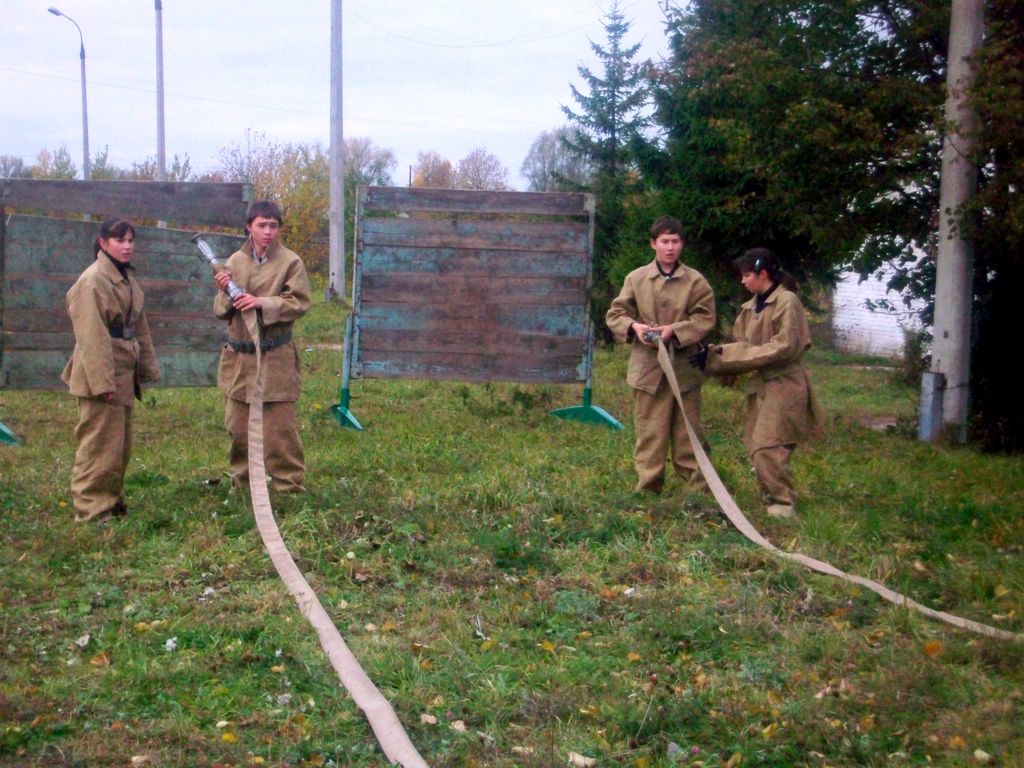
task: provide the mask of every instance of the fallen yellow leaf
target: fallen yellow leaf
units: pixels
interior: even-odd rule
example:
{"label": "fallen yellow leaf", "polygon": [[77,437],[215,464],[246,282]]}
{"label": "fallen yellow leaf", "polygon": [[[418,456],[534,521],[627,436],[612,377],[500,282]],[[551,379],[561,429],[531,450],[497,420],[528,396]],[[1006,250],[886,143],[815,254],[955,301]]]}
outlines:
{"label": "fallen yellow leaf", "polygon": [[226,743],[232,744],[238,742],[237,736],[233,732],[229,731],[225,731],[221,736],[221,740]]}
{"label": "fallen yellow leaf", "polygon": [[94,666],[101,667],[109,666],[111,662],[110,656],[106,652],[102,652],[90,658],[89,663]]}
{"label": "fallen yellow leaf", "polygon": [[556,645],[552,641],[544,640],[536,646],[548,652],[552,652],[556,649]]}
{"label": "fallen yellow leaf", "polygon": [[922,650],[925,655],[931,658],[936,658],[943,653],[943,646],[941,642],[936,640],[928,641],[923,647]]}
{"label": "fallen yellow leaf", "polygon": [[629,652],[627,655],[627,659],[631,662],[638,662],[643,658],[640,654],[636,652]]}
{"label": "fallen yellow leaf", "polygon": [[947,742],[948,749],[959,750],[963,750],[967,749],[967,743],[965,739],[957,734],[949,738]]}
{"label": "fallen yellow leaf", "polygon": [[284,673],[285,669],[284,665],[275,665],[271,667],[271,672],[277,674]]}
{"label": "fallen yellow leaf", "polygon": [[738,753],[733,753],[725,764],[725,768],[736,768],[741,765],[743,758],[742,754],[737,752]]}

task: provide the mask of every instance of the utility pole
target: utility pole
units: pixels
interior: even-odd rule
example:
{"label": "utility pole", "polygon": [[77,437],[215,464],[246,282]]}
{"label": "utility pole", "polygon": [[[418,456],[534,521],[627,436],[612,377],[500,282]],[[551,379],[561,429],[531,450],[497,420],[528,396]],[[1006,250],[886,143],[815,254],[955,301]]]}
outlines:
{"label": "utility pole", "polygon": [[156,82],[157,104],[157,181],[167,181],[165,139],[164,96],[163,49],[162,20],[162,0],[155,0],[156,24]]}
{"label": "utility pole", "polygon": [[978,171],[972,159],[978,123],[977,113],[967,96],[975,76],[969,60],[982,45],[984,30],[982,0],[952,0],[947,72],[947,97],[945,107],[945,133],[942,155],[934,331],[931,370],[925,374],[922,384],[922,402],[931,402],[936,410],[941,407],[941,420],[922,407],[919,435],[924,440],[935,440],[942,431],[961,443],[966,442],[969,400],[972,301],[973,243],[964,236],[956,221],[964,205],[975,195]]}
{"label": "utility pole", "polygon": [[326,291],[326,299],[344,298],[345,288],[344,213],[345,209],[344,194],[344,160],[342,52],[342,0],[331,0],[331,32],[330,151],[329,212],[329,279]]}

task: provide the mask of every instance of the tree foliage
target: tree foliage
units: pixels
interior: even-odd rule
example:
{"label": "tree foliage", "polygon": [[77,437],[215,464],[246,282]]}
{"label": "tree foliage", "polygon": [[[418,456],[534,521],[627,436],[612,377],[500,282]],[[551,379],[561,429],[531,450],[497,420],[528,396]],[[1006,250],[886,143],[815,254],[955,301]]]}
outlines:
{"label": "tree foliage", "polygon": [[417,156],[417,161],[414,167],[412,186],[424,188],[455,188],[455,171],[451,163],[435,151],[420,151]]}
{"label": "tree foliage", "polygon": [[509,190],[508,177],[508,171],[501,163],[499,158],[482,147],[477,147],[458,162],[455,181],[457,188],[479,190]]}
{"label": "tree foliage", "polygon": [[843,3],[772,0],[695,0],[686,11],[669,11],[670,58],[654,72],[656,120],[663,129],[663,143],[646,153],[644,168],[660,190],[664,207],[678,211],[705,262],[725,266],[735,251],[758,243],[775,249],[795,274],[829,284],[840,265],[855,264],[866,274],[885,262],[916,263],[916,248],[932,247],[937,195],[936,183],[941,132],[937,128],[944,78],[945,27],[949,18],[936,3],[849,0]]}
{"label": "tree foliage", "polygon": [[37,154],[35,164],[31,170],[32,178],[39,179],[72,179],[76,178],[78,170],[66,146],[63,145],[55,151],[44,149]]}
{"label": "tree foliage", "polygon": [[521,166],[520,173],[528,180],[528,191],[575,191],[588,187],[591,182],[593,173],[591,161],[568,145],[573,135],[572,130],[567,125],[542,133],[534,140]]}

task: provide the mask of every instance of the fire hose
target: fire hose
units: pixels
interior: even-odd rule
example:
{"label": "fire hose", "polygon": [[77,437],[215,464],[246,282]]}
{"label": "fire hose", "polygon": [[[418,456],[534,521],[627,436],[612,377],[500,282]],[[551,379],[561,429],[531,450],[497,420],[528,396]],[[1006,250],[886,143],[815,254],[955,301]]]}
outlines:
{"label": "fire hose", "polygon": [[927,607],[871,579],[847,573],[826,562],[800,554],[782,550],[773,545],[758,532],[743,513],[722,482],[689,421],[686,417],[678,382],[675,375],[669,351],[659,335],[656,341],[658,349],[658,361],[665,375],[683,417],[688,436],[696,457],[698,465],[715,499],[726,516],[736,529],[749,540],[780,558],[798,563],[816,572],[832,576],[868,589],[889,602],[912,609],[928,617],[983,635],[1002,640],[1024,641],[1024,635],[999,629]]}
{"label": "fire hose", "polygon": [[[248,429],[249,486],[255,521],[266,550],[276,570],[304,616],[316,630],[320,643],[343,685],[366,717],[383,751],[389,760],[406,768],[427,768],[427,764],[416,750],[391,706],[363,670],[287,549],[274,518],[268,492],[264,462],[263,419],[263,384],[259,330],[255,310],[247,310],[241,315],[255,347],[256,372],[250,394]],[[200,233],[191,238],[206,261],[216,273],[225,269]],[[245,291],[232,282],[228,284],[227,293],[233,300]]]}

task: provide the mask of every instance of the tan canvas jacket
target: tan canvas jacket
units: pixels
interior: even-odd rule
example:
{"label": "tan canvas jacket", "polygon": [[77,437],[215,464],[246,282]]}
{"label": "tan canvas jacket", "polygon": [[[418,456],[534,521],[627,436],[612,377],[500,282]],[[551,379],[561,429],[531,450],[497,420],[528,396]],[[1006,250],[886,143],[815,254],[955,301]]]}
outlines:
{"label": "tan canvas jacket", "polygon": [[[160,374],[145,312],[143,292],[129,270],[124,278],[108,256],[101,252],[91,265],[85,269],[66,295],[66,302],[75,337],[74,351],[61,376],[72,394],[78,397],[97,397],[109,392],[114,392],[113,404],[132,406],[134,397],[141,397],[141,384],[159,380]],[[111,326],[132,329],[135,337],[128,339],[111,337]]]}
{"label": "tan canvas jacket", "polygon": [[630,326],[637,321],[650,325],[671,325],[675,336],[672,348],[674,369],[682,393],[701,386],[705,377],[688,363],[687,358],[715,326],[716,314],[712,288],[698,271],[681,264],[673,277],[667,280],[660,274],[656,261],[628,273],[621,290],[606,314],[606,322],[617,342],[633,342],[627,376],[629,386],[651,394],[655,393],[664,375],[657,360],[657,348],[645,345],[635,338]]}
{"label": "tan canvas jacket", "polygon": [[[251,294],[262,299],[262,307],[259,311],[262,338],[269,339],[291,334],[294,322],[308,311],[311,303],[311,293],[306,270],[299,256],[276,242],[271,245],[266,262],[259,266],[251,256],[251,242],[247,243],[229,258],[226,265],[235,283]],[[301,381],[297,348],[293,340],[262,353],[264,384],[263,398],[265,402],[295,402],[299,396]],[[225,343],[221,356],[218,373],[218,386],[228,398],[249,403],[249,390],[254,380],[257,355],[238,352]],[[230,297],[219,291],[213,304],[216,317],[228,321],[228,337],[238,341],[251,341],[240,312],[232,306]]]}
{"label": "tan canvas jacket", "polygon": [[712,347],[707,358],[707,372],[715,374],[751,374],[747,384],[748,396],[757,398],[756,417],[747,421],[745,437],[748,451],[783,444],[795,443],[819,432],[823,423],[822,411],[802,360],[811,343],[809,327],[804,309],[797,295],[780,284],[767,299],[761,313],[755,312],[756,297],[744,303],[734,325],[733,334],[736,342]]}

